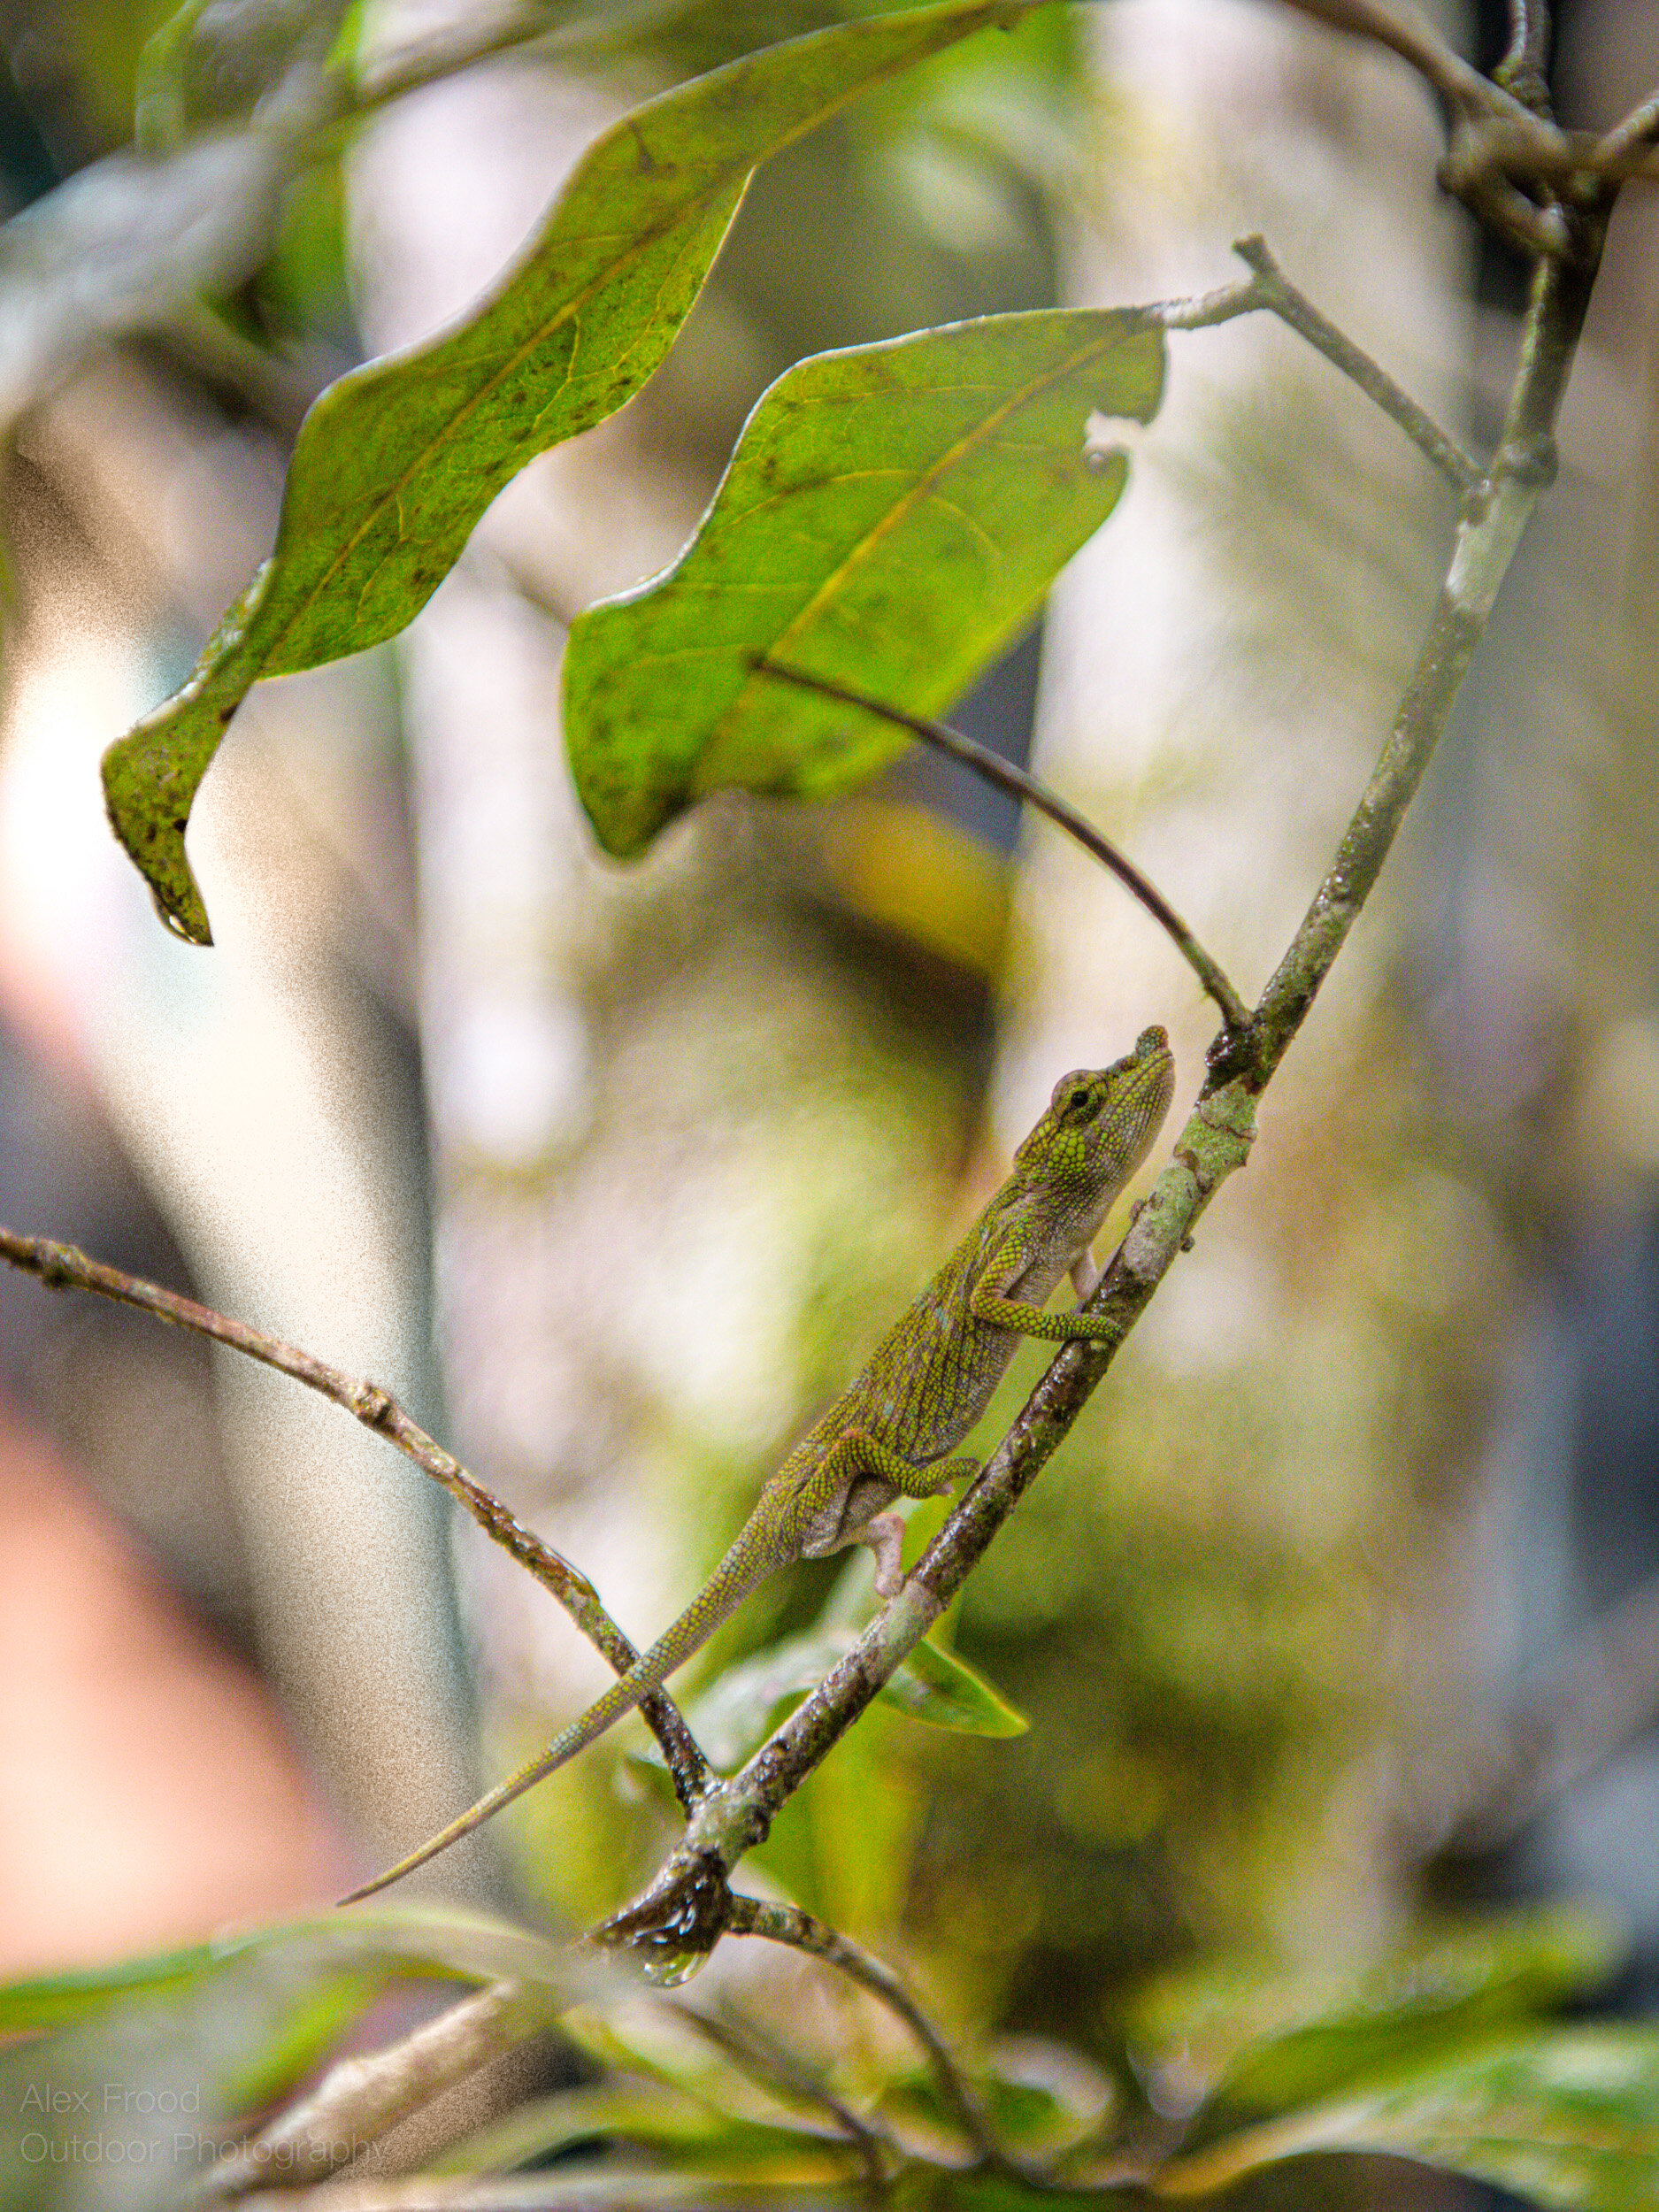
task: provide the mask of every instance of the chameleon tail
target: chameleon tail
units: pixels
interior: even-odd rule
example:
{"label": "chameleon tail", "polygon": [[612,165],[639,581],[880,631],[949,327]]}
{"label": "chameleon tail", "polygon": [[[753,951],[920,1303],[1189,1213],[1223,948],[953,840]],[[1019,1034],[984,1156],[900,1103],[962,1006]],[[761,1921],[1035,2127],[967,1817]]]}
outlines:
{"label": "chameleon tail", "polygon": [[567,1762],[652,1694],[704,1643],[724,1619],[782,1563],[769,1546],[761,1549],[746,1525],[692,1605],[635,1663],[535,1756],[407,1856],[339,1901],[344,1906],[385,1889],[479,1827],[513,1800]]}

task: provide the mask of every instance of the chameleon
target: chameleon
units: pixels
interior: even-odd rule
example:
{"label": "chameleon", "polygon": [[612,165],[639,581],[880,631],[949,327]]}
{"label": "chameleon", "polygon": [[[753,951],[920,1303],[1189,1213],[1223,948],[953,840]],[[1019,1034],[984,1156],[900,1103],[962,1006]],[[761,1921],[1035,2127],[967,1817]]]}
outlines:
{"label": "chameleon", "polygon": [[954,1251],[880,1340],[856,1379],[833,1402],[767,1481],[750,1515],[702,1589],[660,1639],[543,1750],[409,1855],[341,1901],[350,1904],[383,1888],[444,1850],[583,1749],[666,1681],[757,1586],[793,1562],[864,1543],[875,1553],[877,1593],[889,1598],[901,1587],[902,1519],[887,1509],[895,1499],[933,1496],[978,1475],[978,1461],[945,1457],[981,1417],[1022,1336],[1054,1342],[1116,1340],[1117,1324],[1098,1313],[1042,1310],[1064,1273],[1085,1299],[1099,1277],[1089,1248],[1112,1203],[1148,1153],[1173,1096],[1174,1064],[1164,1029],[1146,1028],[1132,1051],[1105,1069],[1075,1071],[1059,1079],[1047,1109],[1016,1152],[1009,1176]]}

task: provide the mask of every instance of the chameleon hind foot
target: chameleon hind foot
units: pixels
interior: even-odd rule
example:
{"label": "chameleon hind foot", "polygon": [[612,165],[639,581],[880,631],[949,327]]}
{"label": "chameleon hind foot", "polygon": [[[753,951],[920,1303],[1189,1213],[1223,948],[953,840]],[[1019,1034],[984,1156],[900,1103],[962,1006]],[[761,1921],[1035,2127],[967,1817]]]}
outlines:
{"label": "chameleon hind foot", "polygon": [[885,1600],[896,1595],[903,1581],[902,1554],[904,1524],[897,1514],[888,1511],[876,1515],[865,1525],[856,1540],[870,1548],[876,1561],[875,1586],[878,1594]]}
{"label": "chameleon hind foot", "polygon": [[[890,1510],[876,1515],[867,1523],[856,1540],[871,1548],[876,1559],[875,1589],[886,1600],[896,1594],[904,1579],[901,1557],[905,1523],[898,1514]],[[970,1456],[949,1461],[936,1470],[917,1471],[932,1476],[926,1487],[915,1486],[908,1494],[917,1498],[941,1494],[973,1479],[979,1473],[980,1463]]]}

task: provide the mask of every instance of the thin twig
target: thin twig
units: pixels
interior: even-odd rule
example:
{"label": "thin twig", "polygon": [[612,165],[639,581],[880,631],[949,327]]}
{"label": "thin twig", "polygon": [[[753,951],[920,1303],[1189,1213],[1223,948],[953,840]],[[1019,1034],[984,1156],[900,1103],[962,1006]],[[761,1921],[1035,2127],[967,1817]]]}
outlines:
{"label": "thin twig", "polygon": [[1152,883],[1081,814],[1015,764],[950,726],[905,711],[848,686],[762,657],[753,662],[757,672],[857,708],[902,728],[949,757],[965,764],[988,782],[1046,815],[1115,875],[1164,929],[1219,1009],[1230,1029],[1243,1030],[1249,1018],[1243,1002],[1221,969]]}
{"label": "thin twig", "polygon": [[1659,142],[1659,89],[1654,90],[1624,119],[1598,140],[1588,156],[1588,165],[1601,175],[1616,179],[1640,168]]}
{"label": "thin twig", "polygon": [[543,57],[579,56],[597,65],[608,56],[621,53],[672,12],[673,0],[635,0],[635,5],[603,8],[588,17],[563,23],[549,20],[545,12],[532,4],[510,13],[472,39],[424,41],[396,50],[360,78],[351,79],[342,73],[337,80],[335,103],[323,128],[325,135],[370,119],[387,106],[469,68],[533,49]]}
{"label": "thin twig", "polygon": [[1287,279],[1260,234],[1235,239],[1233,250],[1253,270],[1252,279],[1191,300],[1162,303],[1148,311],[1167,329],[1200,330],[1258,310],[1272,312],[1350,379],[1410,440],[1462,496],[1480,481],[1481,470],[1440,425],[1376,362],[1335,326]]}
{"label": "thin twig", "polygon": [[1477,112],[1491,111],[1495,101],[1509,98],[1451,48],[1428,19],[1415,9],[1392,10],[1377,0],[1287,0],[1288,4],[1328,26],[1368,39],[1388,49],[1415,69],[1448,104]]}
{"label": "thin twig", "polygon": [[191,2194],[210,2201],[234,2199],[273,2182],[288,2188],[320,2180],[357,2157],[396,2124],[492,2061],[548,2028],[557,2010],[549,1992],[506,1979],[480,1989],[410,2034],[374,2052],[344,2060],[331,2069],[313,2091],[204,2174]]}
{"label": "thin twig", "polygon": [[[95,1260],[68,1243],[20,1235],[0,1225],[0,1260],[36,1277],[50,1289],[80,1289],[150,1312],[158,1319],[215,1340],[319,1392],[395,1446],[462,1504],[493,1541],[503,1548],[544,1586],[618,1674],[628,1671],[638,1651],[606,1611],[591,1581],[522,1524],[406,1413],[395,1397],[379,1385],[350,1376],[314,1356],[156,1284]],[[641,1705],[668,1763],[683,1808],[688,1811],[710,1786],[708,1765],[668,1694],[660,1691]]]}
{"label": "thin twig", "polygon": [[1510,39],[1507,51],[1493,73],[1494,81],[1515,96],[1533,112],[1548,119],[1551,115],[1548,75],[1550,37],[1550,17],[1548,0],[1509,0]]}
{"label": "thin twig", "polygon": [[1490,488],[1460,521],[1453,559],[1430,629],[1385,749],[1302,923],[1263,996],[1255,1018],[1258,1086],[1277,1067],[1371,890],[1443,729],[1505,573],[1540,495],[1555,472],[1554,426],[1588,302],[1614,188],[1609,188],[1584,239],[1585,261],[1538,261],[1523,339],[1522,357]]}
{"label": "thin twig", "polygon": [[1283,273],[1260,234],[1236,240],[1233,250],[1248,265],[1264,288],[1263,304],[1360,388],[1368,398],[1397,426],[1462,495],[1480,480],[1481,471],[1449,434],[1377,363],[1323,314]]}
{"label": "thin twig", "polygon": [[896,1976],[882,1962],[813,1916],[796,1907],[733,1894],[729,1932],[762,1938],[806,1953],[831,1965],[891,2010],[905,2025],[919,2045],[932,2070],[943,2101],[985,2165],[1028,2181],[1033,2177],[997,2143],[985,2112],[941,2036]]}
{"label": "thin twig", "polygon": [[690,2028],[774,2096],[807,2104],[829,2116],[837,2132],[826,2139],[844,2140],[856,2152],[867,2181],[878,2188],[885,2184],[897,2155],[889,2139],[835,2096],[795,2055],[747,2021],[707,2015],[682,2002],[671,2007]]}

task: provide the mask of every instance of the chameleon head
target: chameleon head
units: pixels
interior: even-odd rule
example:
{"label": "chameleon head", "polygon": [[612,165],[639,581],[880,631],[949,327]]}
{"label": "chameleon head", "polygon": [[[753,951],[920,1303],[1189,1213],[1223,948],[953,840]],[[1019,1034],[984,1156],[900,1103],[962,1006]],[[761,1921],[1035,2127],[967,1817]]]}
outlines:
{"label": "chameleon head", "polygon": [[1018,1159],[1054,1190],[1064,1189],[1099,1217],[1146,1157],[1168,1111],[1174,1090],[1174,1063],[1165,1030],[1156,1025],[1143,1030],[1132,1051],[1105,1069],[1073,1071],[1055,1086],[1048,1108],[1019,1149]]}

